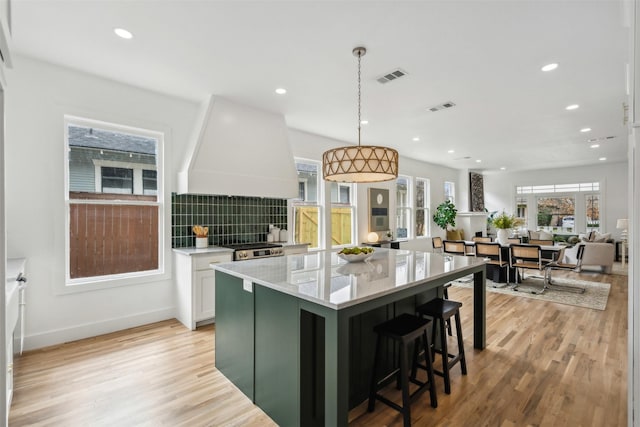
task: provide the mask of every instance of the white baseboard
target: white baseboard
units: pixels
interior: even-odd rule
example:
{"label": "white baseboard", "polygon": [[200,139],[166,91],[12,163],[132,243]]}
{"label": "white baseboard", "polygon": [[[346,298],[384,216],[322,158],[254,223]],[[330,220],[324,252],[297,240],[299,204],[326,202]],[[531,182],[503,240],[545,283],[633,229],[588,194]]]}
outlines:
{"label": "white baseboard", "polygon": [[27,336],[25,336],[24,350],[26,351],[77,340],[96,336],[125,329],[169,319],[175,318],[175,307],[168,307],[166,308],[144,313],[138,313],[130,316],[122,317],[96,322],[79,325],[70,328],[58,329]]}

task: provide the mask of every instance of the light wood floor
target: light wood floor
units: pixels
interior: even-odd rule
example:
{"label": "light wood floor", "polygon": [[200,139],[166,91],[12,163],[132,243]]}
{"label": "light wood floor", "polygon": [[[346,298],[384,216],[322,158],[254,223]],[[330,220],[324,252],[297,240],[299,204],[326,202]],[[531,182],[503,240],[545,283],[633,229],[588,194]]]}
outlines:
{"label": "light wood floor", "polygon": [[[413,425],[422,426],[626,426],[627,404],[627,277],[618,275],[567,275],[570,277],[612,283],[606,311],[600,311],[538,301],[515,296],[488,293],[487,349],[475,352],[472,347],[472,293],[471,289],[451,288],[449,297],[463,302],[462,313],[469,375],[462,377],[458,366],[454,368],[451,395],[444,395],[442,379],[437,377],[439,407],[435,410],[428,405],[428,395],[412,406]],[[175,319],[102,336],[25,353],[15,364],[15,392],[9,420],[9,426],[268,426],[274,423],[214,368],[214,326],[208,326],[191,333]],[[400,426],[402,422],[400,414],[379,403],[374,413],[352,410],[352,426]]]}

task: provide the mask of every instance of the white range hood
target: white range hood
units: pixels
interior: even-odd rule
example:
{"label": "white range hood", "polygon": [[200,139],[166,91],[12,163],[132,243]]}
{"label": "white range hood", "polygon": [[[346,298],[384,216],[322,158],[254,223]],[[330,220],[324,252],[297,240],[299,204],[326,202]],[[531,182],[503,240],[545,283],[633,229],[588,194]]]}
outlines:
{"label": "white range hood", "polygon": [[277,198],[295,198],[298,194],[298,182],[297,173],[284,116],[235,103],[213,95],[203,107],[200,123],[200,132],[188,149],[183,168],[178,175],[178,193],[230,195]]}

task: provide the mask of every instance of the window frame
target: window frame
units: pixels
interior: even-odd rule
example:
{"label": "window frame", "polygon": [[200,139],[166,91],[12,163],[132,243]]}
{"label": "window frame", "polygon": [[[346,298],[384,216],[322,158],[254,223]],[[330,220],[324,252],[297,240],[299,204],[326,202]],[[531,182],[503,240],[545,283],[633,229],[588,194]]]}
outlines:
{"label": "window frame", "polygon": [[[320,250],[324,248],[324,239],[323,239],[325,227],[324,208],[324,183],[321,178],[322,168],[321,162],[314,160],[303,158],[294,157],[294,163],[297,172],[297,165],[300,163],[317,166],[317,172],[316,183],[317,187],[316,202],[310,202],[299,199],[300,198],[291,199],[289,203],[290,209],[289,208],[290,219],[289,224],[291,224],[292,229],[290,233],[292,239],[294,243],[309,243],[307,242],[296,242],[296,209],[299,207],[316,207],[318,210],[318,230],[317,235],[318,247],[309,246],[308,250]],[[305,198],[308,194],[308,179],[298,177],[298,183],[304,183]]]}
{"label": "window frame", "polygon": [[[413,192],[414,181],[412,176],[404,175],[399,175],[395,182],[396,217],[395,240],[412,240],[415,236],[415,222],[413,210],[415,203]],[[406,205],[400,206],[398,203],[398,179],[405,179],[407,183]],[[407,227],[407,236],[400,238],[398,235],[399,222],[398,220],[401,216],[401,212],[408,212]]]}
{"label": "window frame", "polygon": [[327,182],[328,185],[336,184],[337,190],[337,196],[340,200],[340,192],[342,188],[349,188],[350,198],[350,203],[335,202],[329,197],[330,206],[329,207],[329,217],[331,220],[331,225],[333,224],[332,220],[333,210],[335,208],[348,208],[351,212],[351,231],[350,242],[340,245],[333,245],[331,240],[330,243],[332,249],[337,248],[341,248],[351,246],[357,244],[357,226],[356,215],[357,185],[338,182]]}
{"label": "window frame", "polygon": [[[64,282],[56,286],[56,294],[63,294],[141,284],[170,278],[166,266],[165,248],[167,237],[167,217],[165,210],[167,199],[164,180],[164,132],[71,115],[64,115],[63,119],[64,175],[64,245],[65,259],[64,274],[65,278]],[[113,205],[134,205],[153,206],[158,209],[158,268],[150,270],[71,279],[70,274],[70,212],[72,204]],[[156,140],[156,159],[155,168],[157,176],[157,192],[155,201],[125,200],[70,199],[69,194],[70,179],[69,158],[70,149],[69,142],[69,126],[87,127],[142,136]],[[152,164],[146,164],[144,169],[153,169]]]}

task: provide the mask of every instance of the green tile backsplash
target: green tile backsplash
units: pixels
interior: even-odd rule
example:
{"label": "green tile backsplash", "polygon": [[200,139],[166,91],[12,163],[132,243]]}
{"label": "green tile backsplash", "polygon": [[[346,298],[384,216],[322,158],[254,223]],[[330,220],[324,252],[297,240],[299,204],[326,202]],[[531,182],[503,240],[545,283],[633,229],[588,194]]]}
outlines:
{"label": "green tile backsplash", "polygon": [[287,228],[287,199],[214,195],[177,194],[172,192],[172,248],[195,246],[195,235],[191,229],[193,225],[200,225],[209,227],[209,245],[219,245],[239,243],[265,242],[268,231],[268,225],[272,224],[280,228]]}

